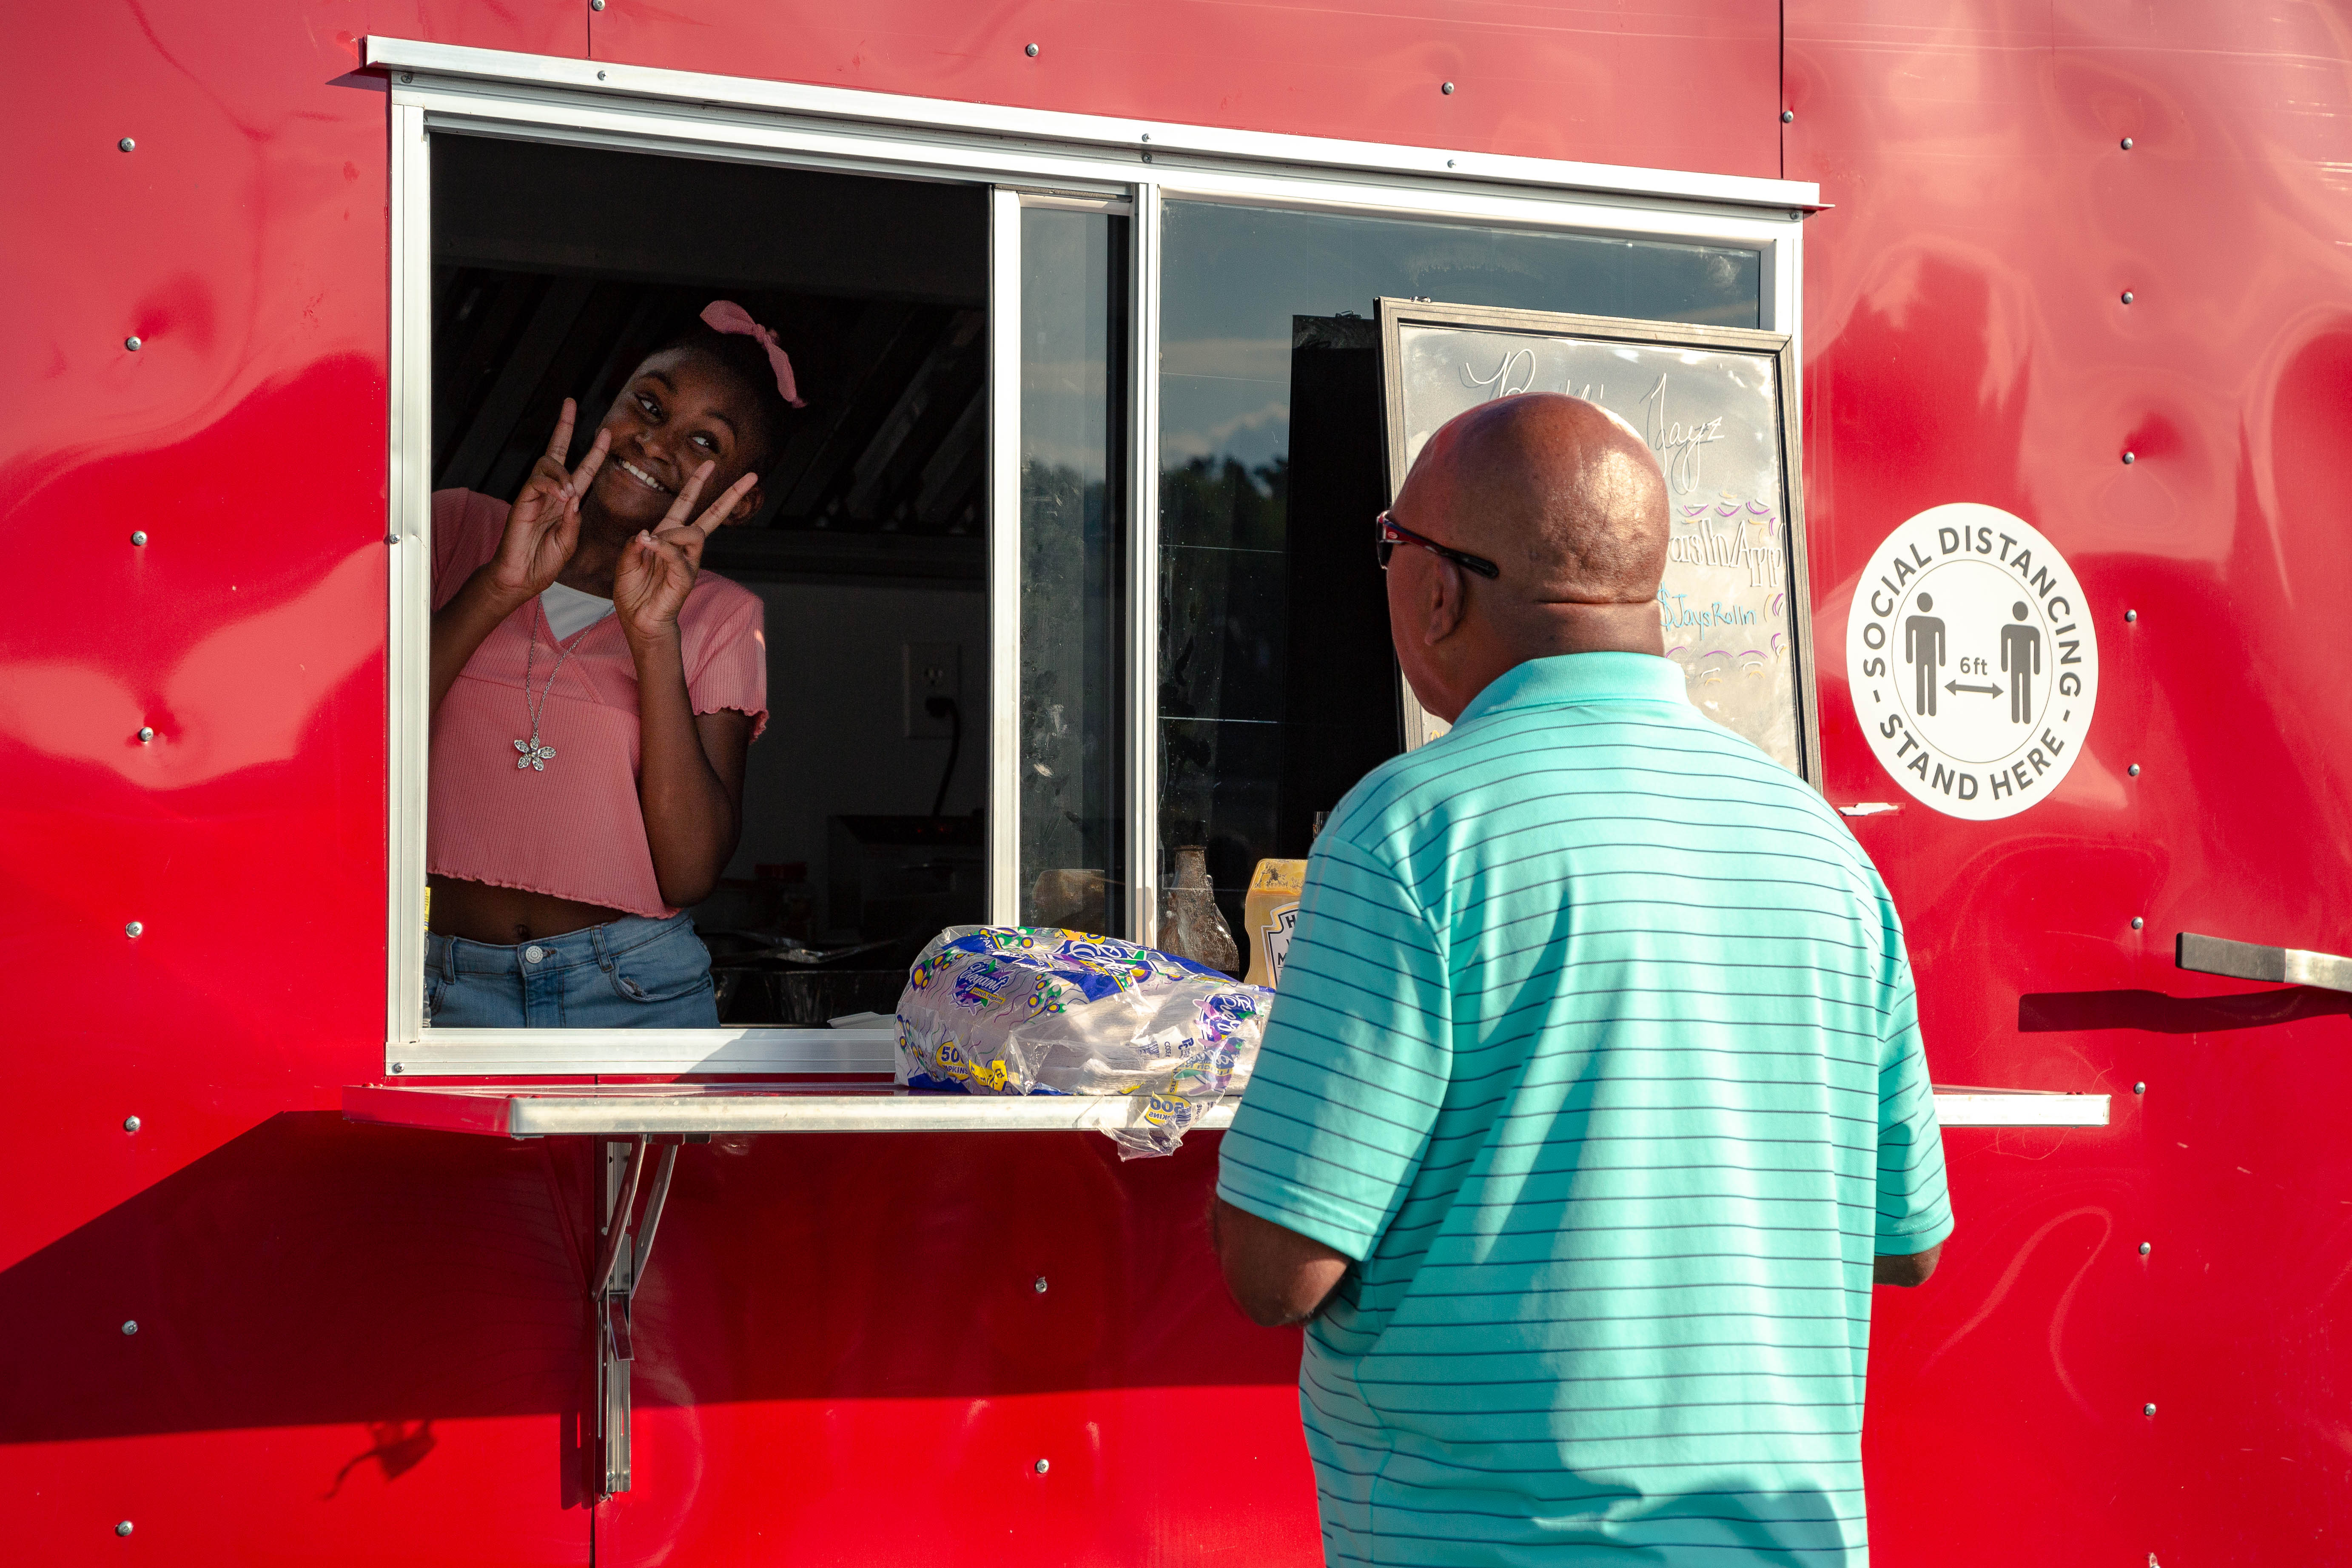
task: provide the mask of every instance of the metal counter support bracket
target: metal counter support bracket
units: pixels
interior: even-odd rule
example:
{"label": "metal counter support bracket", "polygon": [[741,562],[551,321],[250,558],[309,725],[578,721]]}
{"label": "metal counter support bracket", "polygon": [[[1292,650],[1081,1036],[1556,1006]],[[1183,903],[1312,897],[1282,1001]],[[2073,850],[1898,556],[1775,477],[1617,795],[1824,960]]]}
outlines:
{"label": "metal counter support bracket", "polygon": [[678,1146],[674,1141],[661,1143],[641,1213],[636,1202],[652,1142],[646,1136],[602,1141],[604,1204],[602,1241],[588,1287],[597,1347],[597,1468],[600,1498],[631,1489],[630,1364],[634,1357],[631,1321],[634,1295],[645,1274],[673,1174]]}
{"label": "metal counter support bracket", "polygon": [[2352,993],[2352,958],[2322,952],[2242,942],[2182,931],[2176,938],[2176,966],[2180,969],[2243,979],[2302,985]]}

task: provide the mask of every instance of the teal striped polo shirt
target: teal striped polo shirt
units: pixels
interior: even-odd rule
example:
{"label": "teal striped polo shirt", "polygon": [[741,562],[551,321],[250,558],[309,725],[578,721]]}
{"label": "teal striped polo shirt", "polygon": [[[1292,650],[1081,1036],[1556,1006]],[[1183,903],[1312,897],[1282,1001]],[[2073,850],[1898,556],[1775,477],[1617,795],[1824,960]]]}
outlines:
{"label": "teal striped polo shirt", "polygon": [[1379,767],[1346,796],[1317,844],[1262,1054],[1221,1152],[1221,1195],[1356,1260],[1306,1335],[1300,1390],[1329,1562],[1425,1564],[1633,1563],[1856,1568],[1867,1560],[1860,1449],[1873,1255],[1921,1252],[1950,1231],[1940,1143],[1897,914],[1871,862],[1816,792],[1688,703],[1680,669],[1660,657],[1598,652],[1522,663],[1483,691],[1445,737]]}

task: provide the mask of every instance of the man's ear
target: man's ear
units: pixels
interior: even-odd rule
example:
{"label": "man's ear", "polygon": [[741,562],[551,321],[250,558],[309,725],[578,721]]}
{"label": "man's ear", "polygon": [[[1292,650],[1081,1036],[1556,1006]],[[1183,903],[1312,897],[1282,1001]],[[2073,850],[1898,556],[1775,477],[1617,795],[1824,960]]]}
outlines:
{"label": "man's ear", "polygon": [[755,482],[738,502],[720,526],[730,526],[746,522],[759,512],[764,500],[764,489],[761,484]]}
{"label": "man's ear", "polygon": [[1429,557],[1423,596],[1423,639],[1425,646],[1434,647],[1452,636],[1460,626],[1466,608],[1465,599],[1467,584],[1462,569],[1453,563],[1433,555]]}

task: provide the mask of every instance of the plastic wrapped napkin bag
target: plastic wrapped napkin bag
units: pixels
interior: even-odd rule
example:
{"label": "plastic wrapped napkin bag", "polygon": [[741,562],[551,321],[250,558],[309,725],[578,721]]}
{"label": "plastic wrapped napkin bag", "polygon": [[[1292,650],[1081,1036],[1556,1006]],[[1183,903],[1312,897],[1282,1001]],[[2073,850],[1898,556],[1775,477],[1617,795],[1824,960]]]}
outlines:
{"label": "plastic wrapped napkin bag", "polygon": [[980,1093],[1126,1097],[1131,1103],[1124,1124],[1105,1128],[1125,1158],[1171,1153],[1190,1127],[1247,1081],[1274,994],[1164,952],[1066,929],[951,926],[929,944],[914,963],[898,1008],[898,1076],[909,1087]]}

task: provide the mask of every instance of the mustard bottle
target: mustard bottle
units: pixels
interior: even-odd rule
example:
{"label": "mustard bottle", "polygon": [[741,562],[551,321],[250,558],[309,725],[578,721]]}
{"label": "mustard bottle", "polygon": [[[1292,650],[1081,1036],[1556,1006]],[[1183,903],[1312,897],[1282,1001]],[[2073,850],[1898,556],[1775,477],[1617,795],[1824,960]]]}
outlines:
{"label": "mustard bottle", "polygon": [[1307,860],[1267,858],[1259,862],[1247,890],[1244,906],[1244,927],[1250,959],[1246,983],[1269,987],[1276,986],[1297,916]]}

